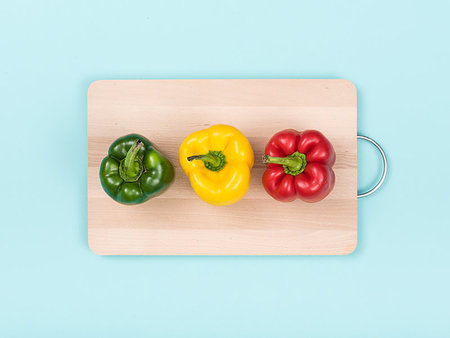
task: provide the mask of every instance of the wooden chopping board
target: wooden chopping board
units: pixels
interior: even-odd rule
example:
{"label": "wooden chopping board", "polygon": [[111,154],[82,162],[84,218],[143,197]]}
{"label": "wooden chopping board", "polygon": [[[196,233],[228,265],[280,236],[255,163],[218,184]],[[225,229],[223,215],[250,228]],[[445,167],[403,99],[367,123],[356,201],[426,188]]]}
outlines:
{"label": "wooden chopping board", "polygon": [[[355,249],[357,241],[357,121],[356,88],[348,80],[261,79],[257,80],[156,80],[96,81],[88,89],[88,232],[89,246],[94,253],[105,255],[338,255],[351,253]],[[211,206],[198,198],[178,163],[178,147],[190,133],[219,123],[235,126],[248,137],[256,156],[249,192],[240,202],[228,206]],[[264,191],[261,180],[265,167],[261,160],[266,143],[274,133],[285,128],[321,130],[334,145],[337,156],[335,167],[336,183],[334,190],[325,200],[311,205],[303,202],[281,203],[274,200]],[[103,192],[98,175],[100,164],[113,140],[130,133],[138,133],[150,139],[174,164],[176,172],[175,181],[168,191],[161,196],[137,206],[124,206],[114,201]]]}

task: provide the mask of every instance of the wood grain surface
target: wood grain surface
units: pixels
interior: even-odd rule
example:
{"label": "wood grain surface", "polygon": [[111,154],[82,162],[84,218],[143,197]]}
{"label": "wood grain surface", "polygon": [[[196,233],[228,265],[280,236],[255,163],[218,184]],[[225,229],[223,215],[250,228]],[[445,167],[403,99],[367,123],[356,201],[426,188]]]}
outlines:
{"label": "wood grain surface", "polygon": [[[88,93],[88,231],[89,245],[93,253],[107,255],[324,255],[347,254],[355,250],[357,239],[357,131],[356,88],[347,80],[262,80],[158,80],[96,81],[90,87]],[[229,206],[212,206],[200,200],[192,189],[178,162],[178,148],[186,136],[195,131],[219,123],[233,125],[247,136],[255,152],[255,164],[248,193],[240,202]],[[335,147],[337,158],[334,168],[336,175],[336,187],[324,201],[313,204],[301,202],[281,203],[274,200],[266,193],[261,183],[261,178],[265,168],[261,160],[266,142],[274,133],[285,128],[303,129],[318,129],[326,135]],[[116,203],[103,192],[98,176],[99,166],[114,139],[129,133],[139,133],[150,139],[166,154],[175,166],[176,174],[175,182],[166,193],[141,205],[127,206]]]}

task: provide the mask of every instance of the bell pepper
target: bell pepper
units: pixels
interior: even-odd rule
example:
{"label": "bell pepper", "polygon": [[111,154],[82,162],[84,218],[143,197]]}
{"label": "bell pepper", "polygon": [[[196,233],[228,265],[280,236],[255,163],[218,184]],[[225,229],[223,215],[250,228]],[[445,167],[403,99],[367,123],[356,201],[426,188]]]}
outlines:
{"label": "bell pepper", "polygon": [[123,204],[138,204],[146,201],[163,193],[170,185],[174,178],[174,168],[170,161],[160,153],[150,141],[141,135],[131,134],[122,137],[113,142],[109,148],[108,155],[102,161],[99,174],[102,187],[109,196],[116,201]]}
{"label": "bell pepper", "polygon": [[286,202],[290,202],[298,198],[306,202],[318,202],[327,196],[333,189],[335,182],[335,176],[332,166],[334,165],[336,156],[332,145],[326,137],[318,131],[314,130],[308,130],[301,132],[292,129],[288,129],[275,133],[266,146],[265,151],[264,161],[267,165],[267,169],[263,175],[263,185],[268,194],[278,201]]}
{"label": "bell pepper", "polygon": [[254,163],[254,154],[249,142],[245,136],[238,130],[232,126],[224,125],[214,125],[209,128],[195,132],[188,136],[181,145],[179,151],[179,159],[181,167],[190,180],[191,185],[198,196],[204,201],[213,205],[228,205],[237,202],[245,195],[248,190],[250,181],[250,171]]}

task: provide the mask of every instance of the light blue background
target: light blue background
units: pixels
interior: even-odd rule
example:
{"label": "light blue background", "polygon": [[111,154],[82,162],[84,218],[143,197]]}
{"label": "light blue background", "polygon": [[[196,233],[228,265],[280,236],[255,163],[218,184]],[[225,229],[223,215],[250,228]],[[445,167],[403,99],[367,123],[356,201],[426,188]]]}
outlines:
{"label": "light blue background", "polygon": [[[0,337],[449,337],[450,327],[449,216],[449,138],[450,116],[449,93],[449,2],[443,1],[203,1],[2,1],[0,11],[0,100],[1,134]],[[358,248],[349,256],[334,257],[97,257],[87,246],[87,164],[86,95],[89,84],[96,79],[140,79],[144,78],[345,78],[354,82],[358,90],[358,132],[374,137],[386,148],[392,168],[382,191],[359,202]],[[379,171],[376,152],[359,141],[358,161],[360,189],[370,186]]]}

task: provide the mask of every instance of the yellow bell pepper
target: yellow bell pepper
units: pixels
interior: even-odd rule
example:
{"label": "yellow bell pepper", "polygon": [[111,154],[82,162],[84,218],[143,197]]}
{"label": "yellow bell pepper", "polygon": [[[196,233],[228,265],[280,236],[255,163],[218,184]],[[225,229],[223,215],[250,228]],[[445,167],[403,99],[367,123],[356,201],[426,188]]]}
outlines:
{"label": "yellow bell pepper", "polygon": [[249,142],[245,136],[238,130],[232,126],[224,125],[214,125],[209,128],[195,132],[188,136],[181,145],[179,151],[179,159],[181,167],[190,180],[192,188],[202,200],[213,205],[228,205],[237,202],[245,195],[248,190],[250,181],[250,171],[254,163],[254,154]]}

